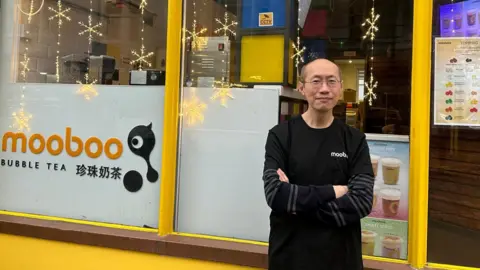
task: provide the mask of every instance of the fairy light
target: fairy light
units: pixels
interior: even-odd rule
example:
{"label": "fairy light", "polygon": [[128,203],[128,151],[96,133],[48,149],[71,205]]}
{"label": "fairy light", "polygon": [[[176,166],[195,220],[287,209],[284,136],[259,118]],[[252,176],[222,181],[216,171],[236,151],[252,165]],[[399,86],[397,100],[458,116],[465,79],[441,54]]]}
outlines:
{"label": "fairy light", "polygon": [[304,59],[303,56],[306,49],[306,47],[305,46],[301,47],[300,36],[300,19],[301,9],[300,0],[298,2],[298,7],[297,32],[297,36],[296,43],[293,43],[292,45],[294,52],[294,53],[291,57],[291,59],[294,59],[297,69],[297,71],[300,64],[300,63],[304,63]]}
{"label": "fairy light", "polygon": [[137,51],[133,50],[131,52],[133,56],[138,57],[130,62],[131,66],[132,65],[138,64],[138,70],[142,70],[144,65],[148,67],[152,67],[152,64],[148,59],[154,55],[154,53],[152,52],[146,52],[146,50],[144,44],[144,31],[145,27],[144,12],[148,4],[147,0],[141,0],[139,7],[141,11],[142,22],[141,33],[141,46],[139,54]]}
{"label": "fairy light", "polygon": [[[94,33],[100,37],[104,35],[96,29],[100,28],[103,24],[100,22],[94,25],[92,17],[93,9],[93,5],[92,0],[90,0],[90,6],[88,18],[88,25],[82,22],[79,22],[79,25],[86,28],[78,33],[81,37],[88,32],[87,61],[90,67],[90,56],[93,37]],[[77,94],[82,95],[86,100],[90,100],[94,97],[98,96],[98,93],[95,87],[97,80],[95,79],[91,81],[89,77],[89,71],[88,69],[84,76],[84,82],[77,80],[76,83],[80,85],[79,89],[77,90]]]}
{"label": "fairy light", "polygon": [[183,29],[185,36],[185,41],[190,41],[191,43],[191,47],[192,51],[198,50],[199,49],[206,45],[206,40],[200,37],[200,35],[206,32],[207,28],[204,27],[198,31],[196,30],[197,28],[197,22],[196,1],[193,1],[193,16],[192,31],[189,31],[189,30],[185,28]]}
{"label": "fairy light", "polygon": [[362,25],[363,27],[367,26],[367,29],[362,39],[370,39],[370,54],[371,52],[370,61],[371,61],[370,66],[369,78],[364,84],[367,91],[365,95],[364,94],[364,99],[367,99],[370,106],[372,106],[373,102],[377,97],[374,90],[378,87],[378,83],[374,76],[374,42],[376,35],[376,33],[379,29],[377,25],[380,15],[375,13],[375,0],[372,0],[372,6],[371,10],[370,15]]}
{"label": "fairy light", "polygon": [[182,111],[181,116],[185,118],[186,120],[187,125],[190,126],[194,125],[199,122],[203,124],[204,118],[204,112],[207,108],[207,104],[204,103],[196,96],[195,89],[191,89],[191,95],[190,99],[186,100],[183,101],[182,107]]}
{"label": "fairy light", "polygon": [[223,36],[228,36],[229,33],[233,35],[233,36],[237,36],[236,35],[235,27],[239,24],[237,22],[232,20],[229,23],[228,9],[227,11],[228,5],[226,4],[224,5],[225,9],[224,17],[223,21],[217,18],[215,18],[215,21],[222,26],[213,31],[217,34],[222,32],[223,30]]}
{"label": "fairy light", "polygon": [[30,125],[29,121],[34,117],[31,114],[26,111],[25,111],[23,107],[21,107],[17,112],[13,112],[12,115],[14,121],[12,125],[11,124],[11,128],[15,129],[21,132],[24,131],[30,131]]}
{"label": "fairy light", "polygon": [[227,101],[235,99],[235,98],[232,93],[232,88],[244,88],[248,86],[244,85],[226,82],[224,77],[223,79],[222,77],[222,81],[214,81],[213,90],[213,95],[209,98],[213,101],[219,100],[220,101],[220,105],[226,108],[227,108]]}
{"label": "fairy light", "polygon": [[25,15],[28,16],[27,19],[28,23],[31,23],[31,21],[33,17],[34,16],[40,12],[44,5],[44,1],[46,0],[42,0],[40,5],[38,9],[35,12],[33,11],[34,7],[35,0],[30,0],[30,5],[29,12],[26,12],[21,8],[20,3],[17,4],[19,11]]}
{"label": "fairy light", "polygon": [[59,60],[60,56],[61,36],[61,28],[63,24],[63,19],[68,20],[66,21],[71,21],[71,18],[66,14],[72,9],[70,8],[63,9],[62,0],[57,0],[57,9],[50,7],[48,9],[55,14],[50,17],[49,16],[49,20],[53,20],[57,18],[57,25],[58,29],[57,40],[56,63],[55,61],[56,69],[56,81],[60,83],[60,64]]}
{"label": "fairy light", "polygon": [[86,28],[82,31],[78,33],[81,36],[87,33],[88,33],[88,37],[89,45],[88,54],[90,54],[90,48],[93,38],[93,34],[95,34],[101,37],[103,35],[100,31],[96,30],[101,27],[102,23],[100,22],[96,24],[93,24],[92,17],[93,8],[92,4],[92,0],[90,0],[90,7],[88,19],[88,24],[86,24],[82,22],[78,22],[81,27]]}
{"label": "fairy light", "polygon": [[[29,121],[34,117],[29,112],[25,110],[25,93],[26,85],[23,85],[21,90],[20,107],[17,111],[12,113],[13,124],[9,127],[21,131],[30,131],[30,126]],[[29,38],[30,32],[27,27],[27,29],[25,32],[25,46],[23,54],[23,59],[20,63],[22,68],[20,74],[22,78],[23,83],[26,84],[27,82],[27,74],[30,70],[29,65],[30,61],[29,54]],[[17,6],[20,12],[27,16],[27,24],[30,25],[34,16],[39,13],[43,6],[44,2],[43,0],[42,1],[37,11],[34,11],[34,0],[30,0],[30,8],[28,13],[23,11],[20,5]]]}
{"label": "fairy light", "polygon": [[82,95],[86,100],[90,100],[94,97],[98,96],[98,93],[95,87],[97,80],[95,79],[91,81],[89,80],[88,71],[85,75],[85,83],[84,83],[81,81],[77,80],[76,83],[80,85],[80,87],[77,91],[77,94]]}

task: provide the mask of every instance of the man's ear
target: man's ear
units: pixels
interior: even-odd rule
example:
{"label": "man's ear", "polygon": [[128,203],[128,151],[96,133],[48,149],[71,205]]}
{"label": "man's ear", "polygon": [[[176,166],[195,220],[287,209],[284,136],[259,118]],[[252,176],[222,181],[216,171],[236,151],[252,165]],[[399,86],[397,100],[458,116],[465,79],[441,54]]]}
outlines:
{"label": "man's ear", "polygon": [[304,93],[304,84],[299,80],[298,79],[297,86],[297,90],[302,93],[303,96]]}

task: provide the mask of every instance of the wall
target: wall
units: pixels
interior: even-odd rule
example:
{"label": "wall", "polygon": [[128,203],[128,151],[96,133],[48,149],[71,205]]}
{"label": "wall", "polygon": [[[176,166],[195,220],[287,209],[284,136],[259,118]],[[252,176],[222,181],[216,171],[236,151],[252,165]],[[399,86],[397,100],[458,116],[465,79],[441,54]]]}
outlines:
{"label": "wall", "polygon": [[0,269],[5,270],[62,270],[66,269],[73,270],[130,270],[134,269],[151,270],[165,269],[184,270],[254,270],[255,268],[244,267],[201,261],[161,256],[155,255],[87,246],[22,237],[0,234]]}

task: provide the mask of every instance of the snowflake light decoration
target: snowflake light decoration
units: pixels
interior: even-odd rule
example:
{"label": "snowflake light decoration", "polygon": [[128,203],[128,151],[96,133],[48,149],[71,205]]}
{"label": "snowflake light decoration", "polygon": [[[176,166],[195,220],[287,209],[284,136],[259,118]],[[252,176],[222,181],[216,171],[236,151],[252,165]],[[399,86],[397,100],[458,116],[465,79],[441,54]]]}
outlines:
{"label": "snowflake light decoration", "polygon": [[97,80],[90,81],[88,74],[89,73],[85,74],[85,83],[84,83],[81,81],[77,80],[76,83],[80,85],[80,87],[77,91],[77,94],[83,95],[86,100],[91,100],[92,97],[94,97],[98,96],[98,93],[96,89],[95,90],[95,85],[97,82]]}
{"label": "snowflake light decoration", "polygon": [[13,112],[12,115],[14,121],[12,126],[11,127],[21,132],[24,131],[30,131],[30,127],[29,122],[33,117],[31,114],[24,110],[23,105],[17,112]]}
{"label": "snowflake light decoration", "polygon": [[52,19],[58,18],[57,23],[59,26],[60,27],[63,23],[63,19],[66,19],[67,21],[71,21],[71,19],[70,17],[66,15],[71,9],[72,8],[69,8],[63,9],[62,1],[60,0],[58,0],[57,3],[57,10],[51,7],[47,8],[55,14],[48,19],[50,20],[54,20]]}
{"label": "snowflake light decoration", "polygon": [[369,37],[373,41],[375,38],[375,34],[378,30],[377,23],[380,16],[380,15],[375,13],[375,9],[374,6],[371,8],[370,17],[366,19],[366,20],[362,25],[362,27],[368,26],[367,30],[364,36],[363,35],[363,39],[365,39]]}
{"label": "snowflake light decoration", "polygon": [[131,61],[130,62],[131,65],[137,64],[138,62],[139,66],[139,70],[142,70],[143,66],[144,65],[145,65],[151,68],[152,64],[148,59],[149,58],[155,54],[152,52],[150,52],[146,53],[145,47],[146,46],[142,45],[139,54],[137,51],[133,50],[130,52],[137,58]]}
{"label": "snowflake light decoration", "polygon": [[102,25],[102,23],[101,22],[94,25],[92,21],[92,16],[91,13],[88,17],[88,24],[82,23],[84,22],[79,22],[79,25],[86,29],[78,33],[81,36],[87,33],[88,33],[88,36],[89,46],[92,42],[93,38],[93,34],[95,34],[101,37],[103,34],[96,29],[100,28]]}
{"label": "snowflake light decoration", "polygon": [[364,84],[367,91],[367,92],[364,97],[364,99],[368,99],[369,105],[372,106],[373,100],[377,99],[376,98],[376,94],[374,92],[378,85],[378,83],[374,78],[373,74],[370,74],[370,76],[369,81]]}
{"label": "snowflake light decoration", "polygon": [[[217,34],[222,32],[223,30],[223,36],[227,36],[229,32],[231,35],[236,36],[236,33],[234,29],[238,24],[237,22],[232,20],[229,24],[229,17],[227,12],[225,12],[224,17],[224,21],[219,20],[221,19],[215,18],[215,21],[222,26],[213,32]],[[233,31],[232,29],[233,27]]]}
{"label": "snowflake light decoration", "polygon": [[297,68],[298,68],[299,64],[304,62],[303,56],[306,49],[306,47],[304,47],[300,48],[300,43],[298,40],[297,44],[293,43],[292,45],[294,50],[294,54],[290,57],[293,59],[295,59],[295,63]]}
{"label": "snowflake light decoration", "polygon": [[192,50],[196,50],[199,49],[207,43],[207,39],[199,36],[207,31],[207,28],[203,28],[198,31],[198,32],[194,30],[190,31],[186,29],[184,29],[185,35],[186,36],[185,41],[191,41],[192,46]]}
{"label": "snowflake light decoration", "polygon": [[198,122],[203,123],[204,119],[204,112],[207,108],[207,105],[200,100],[196,95],[194,90],[192,90],[192,94],[190,99],[188,100],[184,100],[182,106],[182,113],[181,115],[186,118],[187,125],[190,126],[194,125]]}

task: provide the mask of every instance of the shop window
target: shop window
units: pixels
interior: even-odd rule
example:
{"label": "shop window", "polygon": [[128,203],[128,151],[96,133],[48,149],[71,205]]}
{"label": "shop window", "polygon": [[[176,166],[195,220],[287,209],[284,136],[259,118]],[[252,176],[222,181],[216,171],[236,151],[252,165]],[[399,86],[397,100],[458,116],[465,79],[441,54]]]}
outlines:
{"label": "shop window", "polygon": [[480,246],[480,190],[478,169],[480,165],[478,143],[480,139],[477,94],[480,90],[478,80],[480,40],[479,35],[480,27],[479,18],[480,3],[476,1],[434,1],[432,31],[433,35],[431,113],[429,191],[428,262],[473,267],[480,267],[480,260],[478,253]]}
{"label": "shop window", "polygon": [[[407,259],[408,218],[409,150],[413,1],[322,1],[267,1],[185,0],[185,29],[180,134],[176,230],[180,232],[202,234],[268,242],[269,224],[269,210],[264,197],[262,174],[265,142],[268,130],[278,123],[300,114],[308,109],[307,103],[295,88],[297,83],[297,61],[319,58],[327,58],[336,63],[342,71],[343,91],[342,99],[334,109],[335,117],[366,133],[376,173],[375,206],[370,216],[362,220],[363,232],[364,254],[399,259]],[[368,26],[361,26],[369,17],[378,29],[373,40],[368,35]],[[372,6],[380,17],[371,17]]]}
{"label": "shop window", "polygon": [[1,0],[1,51],[0,82],[1,104],[0,131],[3,137],[0,168],[2,172],[0,210],[75,219],[154,228],[158,226],[158,211],[164,92],[167,1],[43,0]]}

